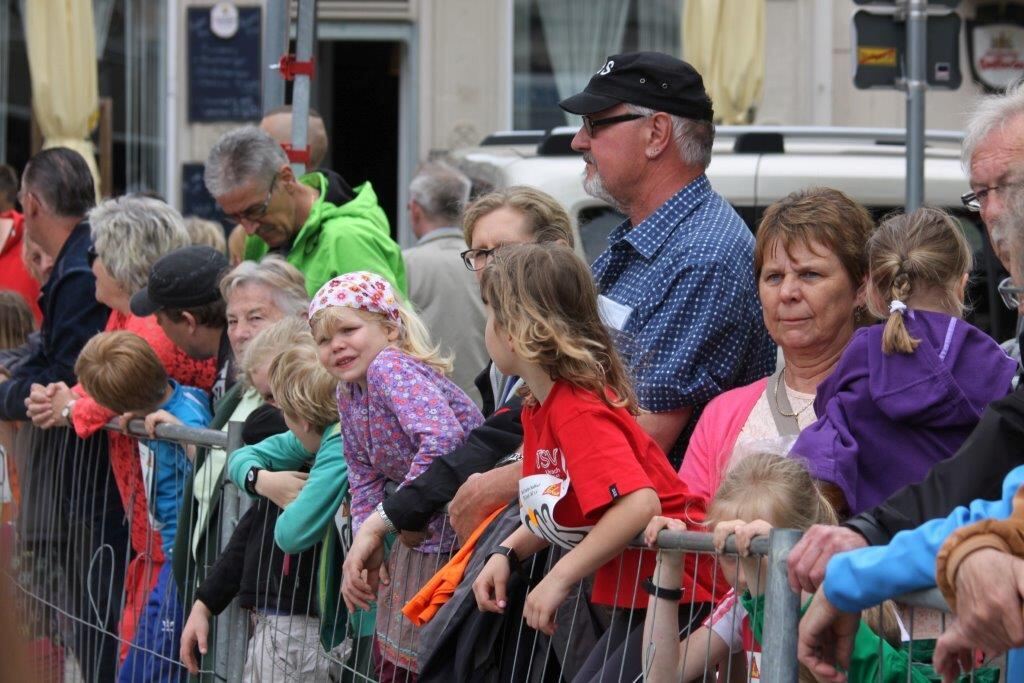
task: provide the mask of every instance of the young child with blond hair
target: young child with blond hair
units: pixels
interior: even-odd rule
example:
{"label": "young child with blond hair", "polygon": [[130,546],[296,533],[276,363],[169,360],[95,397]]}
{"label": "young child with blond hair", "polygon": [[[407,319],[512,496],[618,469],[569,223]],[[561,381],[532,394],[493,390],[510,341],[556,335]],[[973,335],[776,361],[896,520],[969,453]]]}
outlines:
{"label": "young child with blond hair", "polygon": [[[366,271],[345,274],[326,283],[311,300],[309,320],[323,366],[340,382],[337,398],[349,472],[354,545],[396,531],[381,507],[388,481],[400,486],[422,474],[434,459],[459,447],[470,431],[482,423],[483,417],[474,402],[445,375],[451,364],[432,346],[423,323],[383,277]],[[451,553],[456,539],[441,514],[430,523],[425,540],[415,550],[398,543],[386,565],[391,578],[378,593],[377,576],[344,574],[342,589],[348,609],[367,609],[375,596],[378,603],[374,660],[380,681],[413,679],[418,668],[418,634],[400,610]]]}
{"label": "young child with blond hair", "polygon": [[[644,680],[654,683],[673,681],[699,681],[718,670],[718,680],[760,682],[761,646],[764,629],[764,596],[767,579],[767,558],[750,554],[750,543],[755,537],[768,535],[773,527],[804,530],[815,524],[836,524],[835,512],[800,460],[769,452],[754,452],[733,463],[708,508],[707,525],[713,530],[715,547],[723,554],[726,540],[734,534],[739,555],[721,554],[719,558],[723,574],[733,587],[702,627],[680,642],[678,620],[669,596],[681,588],[681,553],[659,550],[652,581],[663,594],[648,611],[644,631]],[[878,610],[867,611],[856,635],[848,680],[855,683],[916,681],[922,683],[928,679],[909,665],[909,657],[899,650],[900,630],[892,604],[884,605],[881,618]],[[679,520],[658,515],[648,525],[643,536],[649,547],[657,547],[658,533],[664,529],[679,531],[693,528]],[[811,683],[816,679],[801,666],[800,681]],[[741,653],[746,656],[738,660],[732,656]]]}
{"label": "young child with blond hair", "polygon": [[139,453],[151,526],[160,532],[164,561],[151,563],[139,589],[146,597],[130,647],[119,671],[119,681],[149,681],[180,680],[182,671],[166,662],[177,655],[184,614],[172,576],[171,557],[185,484],[192,471],[191,458],[184,447],[173,442],[156,438],[156,425],[173,424],[196,428],[205,428],[211,418],[207,394],[200,389],[183,386],[169,378],[159,358],[147,342],[133,333],[124,330],[99,333],[87,342],[76,361],[75,370],[80,386],[100,405],[118,414],[145,415],[145,426],[151,438],[139,441]]}

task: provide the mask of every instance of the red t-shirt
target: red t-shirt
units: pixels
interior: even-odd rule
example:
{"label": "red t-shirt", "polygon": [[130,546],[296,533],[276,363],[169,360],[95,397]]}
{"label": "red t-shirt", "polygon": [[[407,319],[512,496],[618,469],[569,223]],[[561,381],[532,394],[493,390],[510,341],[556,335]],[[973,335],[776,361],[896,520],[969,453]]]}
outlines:
{"label": "red t-shirt", "polygon": [[[704,502],[689,493],[660,448],[625,409],[611,409],[598,396],[558,379],[543,404],[524,407],[523,479],[520,484],[521,515],[525,524],[537,535],[566,547],[574,547],[616,499],[643,488],[652,488],[658,493],[664,515],[682,519],[692,526],[702,525],[705,517]],[[623,607],[646,607],[648,596],[638,582],[654,573],[656,552],[628,549],[596,570],[592,599],[593,603]],[[693,554],[684,561],[684,602],[710,602],[714,578],[714,557],[705,558],[698,569]]]}
{"label": "red t-shirt", "polygon": [[31,277],[24,265],[21,256],[21,246],[24,229],[22,215],[14,210],[0,213],[0,220],[8,220],[13,221],[13,226],[6,241],[0,244],[0,289],[12,290],[22,295],[28,304],[32,312],[38,326],[41,322],[42,314],[38,304],[40,289],[39,283]]}

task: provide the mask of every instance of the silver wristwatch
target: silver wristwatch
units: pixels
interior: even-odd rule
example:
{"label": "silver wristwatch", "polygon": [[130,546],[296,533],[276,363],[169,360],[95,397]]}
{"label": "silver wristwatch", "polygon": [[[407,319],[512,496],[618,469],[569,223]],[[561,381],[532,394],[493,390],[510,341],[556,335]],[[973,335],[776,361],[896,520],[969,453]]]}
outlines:
{"label": "silver wristwatch", "polygon": [[375,511],[384,523],[388,533],[397,533],[397,528],[387,515],[383,506],[383,501],[376,506]]}

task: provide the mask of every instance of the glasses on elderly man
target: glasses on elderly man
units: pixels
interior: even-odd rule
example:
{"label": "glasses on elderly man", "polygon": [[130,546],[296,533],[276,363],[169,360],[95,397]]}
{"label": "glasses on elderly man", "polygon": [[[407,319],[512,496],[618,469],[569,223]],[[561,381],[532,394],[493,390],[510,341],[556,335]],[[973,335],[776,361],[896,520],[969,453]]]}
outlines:
{"label": "glasses on elderly man", "polygon": [[648,117],[647,115],[630,113],[593,120],[589,115],[582,115],[583,125],[589,136],[593,138],[595,129],[602,126],[607,126]]}
{"label": "glasses on elderly man", "polygon": [[471,271],[479,271],[485,267],[498,247],[487,249],[471,249],[461,252],[460,255],[467,269]]}
{"label": "glasses on elderly man", "polygon": [[272,180],[265,199],[262,203],[255,204],[245,209],[241,212],[226,214],[228,217],[240,222],[244,220],[250,221],[254,221],[263,217],[267,214],[276,182],[277,174]]}
{"label": "glasses on elderly man", "polygon": [[92,268],[94,263],[98,257],[98,255],[94,244],[90,244],[87,250],[86,257],[87,255],[87,263],[90,269]]}
{"label": "glasses on elderly man", "polygon": [[982,188],[976,191],[971,191],[961,195],[961,203],[968,209],[973,212],[980,212],[982,204],[986,201],[992,193],[1004,193],[1011,188],[1024,185],[1024,179],[1020,179],[998,185]]}

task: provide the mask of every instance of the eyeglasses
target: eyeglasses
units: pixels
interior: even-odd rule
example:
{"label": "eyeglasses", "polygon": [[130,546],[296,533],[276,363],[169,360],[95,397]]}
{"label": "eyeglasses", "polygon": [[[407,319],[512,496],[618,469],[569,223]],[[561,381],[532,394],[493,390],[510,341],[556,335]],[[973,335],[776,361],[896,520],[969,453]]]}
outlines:
{"label": "eyeglasses", "polygon": [[604,119],[593,119],[587,115],[582,115],[583,125],[589,136],[593,138],[595,129],[602,126],[612,125],[623,122],[631,121],[643,118],[647,118],[647,115],[631,113],[603,118]]}
{"label": "eyeglasses", "polygon": [[983,188],[976,191],[971,191],[961,195],[961,201],[966,208],[973,212],[980,212],[982,205],[991,193],[1000,191],[1004,192],[1013,187],[1024,185],[1024,179],[1023,179]]}
{"label": "eyeglasses", "polygon": [[1012,310],[1016,310],[1020,307],[1021,296],[1024,292],[1024,287],[1019,287],[1014,285],[1012,278],[1008,277],[999,282],[998,291],[1005,306]]}
{"label": "eyeglasses", "polygon": [[98,257],[96,250],[95,245],[91,244],[88,248],[86,253],[87,259],[87,263],[90,269],[92,268],[94,263]]}
{"label": "eyeglasses", "polygon": [[249,221],[254,221],[263,217],[267,214],[276,182],[277,174],[272,180],[265,200],[259,204],[255,204],[240,212],[227,214],[228,217],[240,222],[244,220]]}
{"label": "eyeglasses", "polygon": [[487,249],[471,249],[461,252],[460,255],[467,269],[471,271],[478,271],[482,269],[486,266],[494,252],[499,248],[497,247]]}

